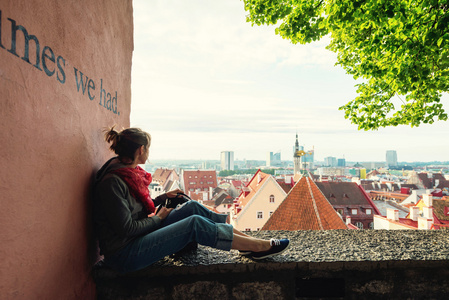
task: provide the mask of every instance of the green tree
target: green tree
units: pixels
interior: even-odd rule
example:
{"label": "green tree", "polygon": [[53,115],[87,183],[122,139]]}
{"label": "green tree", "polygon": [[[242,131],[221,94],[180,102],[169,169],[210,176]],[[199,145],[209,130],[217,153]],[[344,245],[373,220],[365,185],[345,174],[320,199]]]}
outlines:
{"label": "green tree", "polygon": [[417,126],[423,123],[432,123],[436,120],[447,120],[447,115],[441,102],[442,93],[447,92],[449,87],[449,22],[448,1],[428,0],[415,1],[410,0],[243,0],[247,13],[247,21],[257,25],[276,25],[275,33],[294,43],[309,43],[329,34],[331,41],[327,48],[337,53],[337,65],[341,65],[355,79],[362,79],[356,84],[358,96],[339,108],[345,111],[345,117],[362,129],[366,130],[402,124]]}
{"label": "green tree", "polygon": [[221,170],[218,175],[218,176],[223,177],[230,176],[236,174],[236,171],[230,170]]}

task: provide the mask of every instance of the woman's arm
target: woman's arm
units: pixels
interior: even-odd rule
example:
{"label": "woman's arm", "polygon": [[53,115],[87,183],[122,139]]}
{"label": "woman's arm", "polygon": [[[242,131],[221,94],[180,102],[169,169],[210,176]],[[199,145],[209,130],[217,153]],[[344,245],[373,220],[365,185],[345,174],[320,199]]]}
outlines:
{"label": "woman's arm", "polygon": [[121,180],[114,176],[112,176],[103,180],[98,186],[98,200],[100,203],[103,213],[114,231],[119,235],[124,237],[139,236],[146,234],[159,228],[162,219],[158,216],[153,216],[148,218],[136,219],[132,219],[132,213],[130,209],[131,204],[126,198],[128,188]]}
{"label": "woman's arm", "polygon": [[176,197],[178,193],[183,193],[183,191],[179,189],[175,189],[175,190],[170,191],[164,194],[160,195],[153,200],[153,201],[156,207],[161,204],[168,198],[172,198]]}

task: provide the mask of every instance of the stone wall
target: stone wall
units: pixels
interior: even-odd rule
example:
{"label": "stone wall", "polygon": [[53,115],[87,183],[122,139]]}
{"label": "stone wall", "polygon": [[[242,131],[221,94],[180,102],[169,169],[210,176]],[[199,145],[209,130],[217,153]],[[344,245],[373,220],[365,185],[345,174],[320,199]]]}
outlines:
{"label": "stone wall", "polygon": [[70,1],[48,0],[1,0],[0,5],[0,116],[1,138],[0,157],[2,170],[0,177],[1,208],[0,213],[0,299],[95,299],[95,287],[89,271],[98,257],[91,233],[89,195],[89,188],[92,176],[102,163],[112,155],[102,137],[103,128],[110,125],[129,126],[131,87],[131,64],[133,44],[132,0],[88,0]]}
{"label": "stone wall", "polygon": [[311,298],[354,299],[445,299],[449,294],[449,284],[446,279],[449,274],[449,237],[445,231],[432,231],[334,230],[330,231],[260,232],[252,234],[260,237],[285,236],[291,238],[292,246],[282,255],[257,262],[239,255],[237,251],[226,252],[201,246],[198,250],[179,256],[167,257],[146,269],[133,273],[121,275],[105,267],[97,266],[94,270],[99,299],[255,299],[307,299]]}

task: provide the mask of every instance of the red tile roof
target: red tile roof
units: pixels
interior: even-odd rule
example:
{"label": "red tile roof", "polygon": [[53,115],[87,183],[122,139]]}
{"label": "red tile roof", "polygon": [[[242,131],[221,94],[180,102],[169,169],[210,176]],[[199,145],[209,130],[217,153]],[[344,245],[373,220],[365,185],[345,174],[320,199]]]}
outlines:
{"label": "red tile roof", "polygon": [[362,181],[361,184],[364,189],[364,190],[369,191],[370,191],[374,189],[373,182],[374,181],[370,181],[366,180],[367,181]]}
{"label": "red tile roof", "polygon": [[153,181],[162,185],[163,186],[166,182],[166,181],[170,179],[173,180],[178,180],[179,178],[175,171],[171,169],[159,168],[158,167],[152,175],[152,177]]}
{"label": "red tile roof", "polygon": [[364,190],[362,191],[359,187],[357,183],[353,182],[316,182],[316,184],[321,191],[326,197],[332,205],[372,205],[368,202],[369,196],[364,196]]}
{"label": "red tile roof", "polygon": [[184,189],[186,193],[189,191],[195,191],[198,189],[202,191],[206,191],[209,190],[209,187],[216,188],[217,186],[217,178],[216,171],[212,170],[183,170],[183,177]]}
{"label": "red tile roof", "polygon": [[438,181],[438,185],[436,187],[441,189],[445,188],[449,188],[449,181],[445,179],[445,178],[442,174],[438,173],[432,175],[435,177],[433,177],[435,185],[437,184],[437,180]]}
{"label": "red tile roof", "polygon": [[288,194],[293,186],[294,185],[286,183],[284,179],[280,180],[276,180],[279,185],[284,191],[287,195]]}
{"label": "red tile roof", "polygon": [[307,177],[302,177],[291,190],[284,201],[280,205],[263,227],[262,230],[317,230],[340,229],[347,229],[347,227],[332,206],[324,196],[311,178]]}
{"label": "red tile roof", "polygon": [[418,176],[423,185],[426,189],[428,189],[432,188],[432,183],[430,179],[428,178],[428,174],[426,173],[419,173]]}
{"label": "red tile roof", "polygon": [[250,201],[252,198],[263,185],[271,175],[262,172],[261,173],[260,168],[255,174],[253,177],[249,182],[245,188],[243,188],[241,193],[237,201],[238,206],[241,208],[245,207]]}
{"label": "red tile roof", "polygon": [[239,180],[231,180],[231,184],[235,187],[241,187],[243,184],[243,182]]}
{"label": "red tile roof", "polygon": [[449,221],[449,200],[443,199],[433,199],[434,214],[441,223],[446,223],[443,221]]}
{"label": "red tile roof", "polygon": [[446,180],[443,174],[439,173],[434,173],[433,176],[434,180]]}
{"label": "red tile roof", "polygon": [[398,222],[404,225],[410,226],[416,228],[418,228],[418,222],[408,218],[399,218],[399,221]]}

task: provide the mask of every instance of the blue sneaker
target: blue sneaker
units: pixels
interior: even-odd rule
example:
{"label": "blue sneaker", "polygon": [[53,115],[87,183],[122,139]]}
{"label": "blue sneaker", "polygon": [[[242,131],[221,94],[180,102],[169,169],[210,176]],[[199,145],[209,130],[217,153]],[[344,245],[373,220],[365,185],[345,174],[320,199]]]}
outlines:
{"label": "blue sneaker", "polygon": [[280,240],[276,239],[270,239],[271,250],[260,252],[253,252],[251,255],[252,258],[256,260],[260,260],[266,258],[279,254],[283,252],[288,248],[289,244],[289,240],[287,239],[282,239]]}

